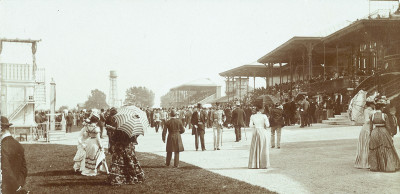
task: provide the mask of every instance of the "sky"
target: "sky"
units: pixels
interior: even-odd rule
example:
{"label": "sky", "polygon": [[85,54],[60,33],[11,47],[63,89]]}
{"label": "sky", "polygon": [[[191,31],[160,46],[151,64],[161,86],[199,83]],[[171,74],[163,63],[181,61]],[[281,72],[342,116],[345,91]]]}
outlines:
{"label": "sky", "polygon": [[[93,89],[98,89],[109,95],[109,70],[115,70],[118,75],[118,96],[124,100],[126,89],[133,86],[144,86],[154,91],[156,96],[156,107],[160,101],[160,97],[168,92],[170,88],[201,78],[209,78],[224,87],[224,78],[220,77],[219,73],[239,66],[252,63],[294,36],[325,36],[358,19],[368,15],[370,5],[371,10],[393,6],[393,2],[374,2],[369,4],[368,0],[281,0],[277,1],[267,0],[130,0],[71,0],[67,1],[55,0],[0,0],[0,38],[40,39],[36,55],[37,65],[46,69],[46,81],[55,80],[57,88],[57,107],[66,105],[73,109],[77,104],[85,102]],[[0,61],[4,63],[32,63],[30,45],[4,43]],[[263,86],[266,81],[258,80],[255,86]]]}

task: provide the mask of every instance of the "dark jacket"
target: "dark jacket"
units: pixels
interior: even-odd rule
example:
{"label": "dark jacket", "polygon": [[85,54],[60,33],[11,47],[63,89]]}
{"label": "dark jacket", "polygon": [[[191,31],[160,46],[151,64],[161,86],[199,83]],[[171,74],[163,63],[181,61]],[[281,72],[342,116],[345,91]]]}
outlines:
{"label": "dark jacket", "polygon": [[166,122],[166,127],[163,129],[162,136],[163,141],[165,141],[165,137],[168,130],[168,134],[166,146],[166,151],[169,152],[180,152],[184,151],[183,142],[182,144],[181,134],[185,132],[185,130],[182,122],[181,119],[173,118],[172,118]]}
{"label": "dark jacket", "polygon": [[269,120],[271,128],[272,127],[276,127],[280,128],[284,126],[283,114],[283,110],[278,108],[272,108],[270,111],[270,116]]}
{"label": "dark jacket", "polygon": [[243,109],[239,108],[236,108],[232,113],[232,123],[233,125],[241,127],[245,127],[244,120],[245,122],[246,115]]}
{"label": "dark jacket", "polygon": [[25,162],[24,150],[20,143],[10,136],[4,138],[1,142],[1,159],[2,181],[2,193],[14,193],[19,187],[24,185],[27,175],[26,160]]}
{"label": "dark jacket", "polygon": [[[192,115],[191,122],[193,126],[192,135],[194,135],[196,131],[200,132],[205,130],[205,126],[207,119],[207,113],[206,115],[205,111],[194,111]],[[194,125],[197,125],[198,127],[199,128],[195,129]],[[200,119],[199,117],[200,115]]]}
{"label": "dark jacket", "polygon": [[398,122],[396,116],[389,114],[387,114],[389,123],[389,127],[388,125],[387,128],[388,132],[392,135],[390,136],[393,136],[397,134],[397,130]]}

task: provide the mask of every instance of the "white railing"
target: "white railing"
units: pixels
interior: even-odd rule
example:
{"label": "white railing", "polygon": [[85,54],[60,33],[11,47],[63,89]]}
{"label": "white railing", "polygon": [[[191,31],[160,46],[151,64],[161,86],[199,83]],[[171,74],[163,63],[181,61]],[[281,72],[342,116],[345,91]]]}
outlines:
{"label": "white railing", "polygon": [[33,69],[32,65],[28,64],[8,64],[2,63],[1,66],[1,72],[2,80],[19,81],[28,81],[33,79]]}
{"label": "white railing", "polygon": [[37,68],[37,70],[35,72],[35,81],[38,83],[45,83],[45,68]]}

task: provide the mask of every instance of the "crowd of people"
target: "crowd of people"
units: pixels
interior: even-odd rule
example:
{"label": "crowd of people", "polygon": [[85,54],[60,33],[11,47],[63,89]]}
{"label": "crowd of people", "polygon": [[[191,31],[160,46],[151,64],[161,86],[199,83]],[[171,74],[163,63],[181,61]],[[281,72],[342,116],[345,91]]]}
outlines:
{"label": "crowd of people", "polygon": [[[238,103],[234,107],[216,104],[216,106],[206,108],[199,104],[194,107],[170,108],[142,109],[146,116],[150,127],[154,127],[156,133],[162,131],[161,139],[166,145],[166,158],[165,165],[169,166],[174,152],[174,167],[179,167],[179,153],[185,151],[181,135],[189,129],[194,137],[195,150],[206,150],[204,136],[207,128],[212,128],[213,134],[213,148],[215,152],[221,149],[223,129],[235,128],[235,142],[241,142],[241,128],[252,128],[252,135],[249,152],[248,168],[270,168],[269,150],[273,148],[281,149],[281,132],[283,127],[298,124],[302,127],[310,126],[315,120],[313,112],[319,106],[324,108],[329,113],[331,99],[327,97],[320,106],[305,96],[299,96],[291,101],[287,100],[283,103],[269,104],[265,105],[259,104],[251,106]],[[118,130],[119,126],[115,117],[118,111],[115,107],[107,110],[91,110],[77,114],[75,124],[79,126],[81,121],[82,128],[79,133],[77,151],[74,158],[73,168],[75,172],[85,176],[95,176],[101,173],[107,174],[107,182],[112,185],[133,184],[144,182],[145,178],[144,172],[136,156],[135,147],[138,143],[137,135],[130,137],[123,130]],[[393,137],[397,132],[397,128],[400,123],[395,106],[388,104],[386,97],[369,97],[364,112],[364,123],[360,133],[355,163],[356,168],[366,168],[372,171],[393,172],[400,169],[400,160],[393,143]],[[1,117],[2,133],[2,173],[13,175],[7,178],[3,177],[3,191],[12,191],[29,192],[22,189],[27,175],[26,166],[22,146],[10,136],[9,128],[12,124],[8,123],[7,118]],[[111,156],[112,161],[109,166],[106,161],[105,147],[101,140],[103,132],[102,128],[106,128],[109,143],[108,152]],[[73,123],[75,117],[72,111],[65,116],[68,123]],[[41,124],[46,117],[44,113],[37,112],[36,118]],[[17,161],[12,165],[7,160]],[[13,150],[8,152],[8,148]],[[8,167],[13,165],[18,167]]]}

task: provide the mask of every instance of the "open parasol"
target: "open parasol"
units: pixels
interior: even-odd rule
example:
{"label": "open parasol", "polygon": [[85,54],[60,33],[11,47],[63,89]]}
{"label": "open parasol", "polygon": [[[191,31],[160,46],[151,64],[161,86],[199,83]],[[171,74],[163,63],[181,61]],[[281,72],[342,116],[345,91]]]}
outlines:
{"label": "open parasol", "polygon": [[137,107],[135,106],[126,106],[119,109],[118,108],[118,112],[114,117],[118,125],[117,131],[118,130],[120,130],[124,132],[130,137],[141,135],[144,135],[144,130],[148,128],[149,126],[149,122],[148,122],[146,113]]}
{"label": "open parasol", "polygon": [[279,99],[271,95],[262,95],[257,98],[258,99],[263,99],[264,103],[267,104],[274,104],[279,103]]}
{"label": "open parasol", "polygon": [[367,92],[362,90],[360,90],[351,100],[349,104],[349,115],[351,120],[356,122],[357,123],[363,123],[364,121],[364,107],[366,103],[366,98]]}

